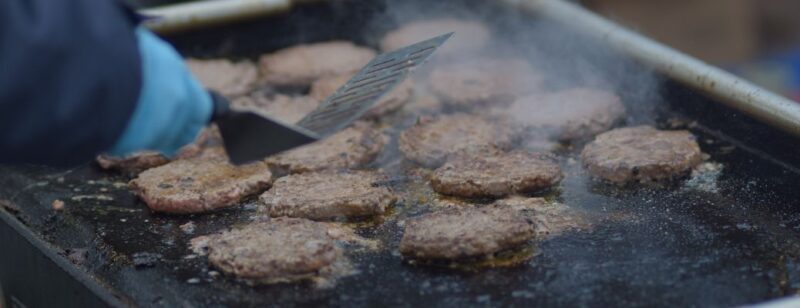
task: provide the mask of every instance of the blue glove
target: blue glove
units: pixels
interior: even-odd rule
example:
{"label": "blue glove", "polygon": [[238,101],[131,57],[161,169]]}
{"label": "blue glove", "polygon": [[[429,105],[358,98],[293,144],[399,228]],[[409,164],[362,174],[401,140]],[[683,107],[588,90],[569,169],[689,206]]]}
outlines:
{"label": "blue glove", "polygon": [[196,79],[192,76],[180,55],[168,44],[149,31],[141,27],[136,30],[142,66],[142,86],[137,106],[122,135],[115,145],[107,153],[120,156],[143,150],[155,150],[171,157],[183,146],[192,142],[209,122],[213,109],[211,97]]}

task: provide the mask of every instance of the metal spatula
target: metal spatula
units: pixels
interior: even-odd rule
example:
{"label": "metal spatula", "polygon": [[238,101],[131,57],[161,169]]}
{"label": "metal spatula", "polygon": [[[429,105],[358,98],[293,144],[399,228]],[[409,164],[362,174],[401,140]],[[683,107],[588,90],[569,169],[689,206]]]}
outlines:
{"label": "metal spatula", "polygon": [[212,119],[219,127],[226,151],[232,163],[240,164],[262,159],[267,156],[307,144],[334,134],[359,118],[383,96],[404,80],[413,69],[425,62],[436,49],[454,33],[449,33],[377,56],[324,102],[295,125],[285,123],[265,115],[249,111],[241,111],[231,110],[226,99],[219,95],[213,94],[215,109]]}

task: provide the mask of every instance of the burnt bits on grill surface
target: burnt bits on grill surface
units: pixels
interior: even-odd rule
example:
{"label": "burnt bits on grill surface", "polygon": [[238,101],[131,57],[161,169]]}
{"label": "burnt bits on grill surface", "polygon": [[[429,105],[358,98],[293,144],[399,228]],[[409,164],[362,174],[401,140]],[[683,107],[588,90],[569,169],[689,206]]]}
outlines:
{"label": "burnt bits on grill surface", "polygon": [[307,86],[319,78],[357,72],[378,54],[374,50],[364,47],[357,46],[350,42],[344,41],[325,42],[299,45],[279,50],[273,53],[264,55],[260,58],[260,65],[264,81],[269,84],[281,86]]}
{"label": "burnt bits on grill surface", "polygon": [[305,218],[316,220],[331,220],[339,218],[364,218],[383,214],[396,200],[395,195],[386,187],[373,184],[387,180],[386,176],[377,172],[358,171],[344,172],[327,171],[321,172],[292,175],[278,179],[270,190],[261,195],[260,199],[266,212],[273,217],[283,216]]}
{"label": "burnt bits on grill surface", "polygon": [[515,151],[507,153],[499,153],[492,155],[481,154],[477,155],[456,155],[442,166],[435,170],[431,177],[431,186],[438,193],[470,198],[483,197],[500,197],[513,194],[532,192],[548,188],[559,183],[563,177],[560,167],[552,159],[541,153],[535,153],[524,151]]}
{"label": "burnt bits on grill surface", "polygon": [[[235,205],[246,197],[259,193],[269,188],[272,182],[272,175],[264,162],[258,162],[240,166],[231,165],[224,154],[217,154],[206,153],[194,158],[177,160],[162,166],[150,169],[143,172],[129,184],[134,193],[146,203],[151,210],[159,212],[182,214],[206,212]],[[214,151],[222,152],[221,148]]]}
{"label": "burnt bits on grill surface", "polygon": [[414,22],[406,24],[395,30],[386,34],[380,43],[381,50],[388,52],[404,47],[435,36],[451,32],[455,32],[453,36],[437,51],[435,56],[445,56],[460,53],[466,53],[478,51],[486,46],[490,39],[490,32],[488,28],[480,22],[474,21],[467,21],[450,18],[438,19]]}
{"label": "burnt bits on grill surface", "polygon": [[341,169],[361,167],[373,161],[387,143],[387,138],[383,133],[366,123],[359,122],[325,139],[267,158],[266,162],[276,174],[297,173],[330,169]]}
{"label": "burnt bits on grill surface", "polygon": [[535,237],[534,224],[514,209],[499,207],[484,207],[459,210],[445,210],[410,219],[405,225],[405,230],[400,245],[400,252],[407,257],[422,259],[444,259],[453,260],[487,256],[505,250],[520,246]]}
{"label": "burnt bits on grill surface", "polygon": [[[369,110],[365,113],[363,117],[368,118],[376,118],[388,114],[401,108],[411,97],[413,93],[413,81],[409,78],[407,78],[388,93]],[[312,83],[309,95],[318,101],[322,102],[353,77],[355,74],[345,74],[343,75],[324,77],[319,79]]]}
{"label": "burnt bits on grill surface", "polygon": [[457,108],[464,108],[469,109],[476,106],[490,105],[495,106],[510,103],[519,96],[538,91],[543,80],[541,76],[535,72],[529,63],[522,59],[508,59],[478,58],[468,62],[456,61],[437,66],[431,73],[429,77],[430,87],[433,93],[439,96],[447,104]]}
{"label": "burnt bits on grill surface", "polygon": [[693,135],[687,131],[661,131],[649,126],[638,126],[616,129],[599,135],[583,149],[582,154],[583,163],[591,175],[615,184],[624,184],[634,182],[646,183],[670,179],[686,175],[703,160],[703,155]]}
{"label": "burnt bits on grill surface", "polygon": [[311,278],[331,267],[342,255],[334,240],[327,233],[328,229],[325,224],[302,219],[290,218],[279,218],[264,222],[256,222],[239,229],[234,229],[218,234],[210,236],[208,243],[209,261],[216,268],[240,278],[261,283],[269,283],[288,282]]}
{"label": "burnt bits on grill surface", "polygon": [[258,70],[255,64],[248,61],[235,62],[225,59],[213,59],[209,60],[187,59],[186,63],[191,72],[196,76],[205,87],[212,89],[227,97],[233,97],[245,94],[251,90],[258,78]]}
{"label": "burnt bits on grill surface", "polygon": [[260,92],[256,92],[246,96],[240,97],[232,102],[233,107],[238,109],[253,110],[261,112],[287,123],[295,123],[297,122],[319,106],[319,101],[308,96],[293,96],[281,94],[269,95]]}
{"label": "burnt bits on grill surface", "polygon": [[491,121],[482,117],[464,114],[453,114],[427,118],[420,118],[416,124],[402,133],[399,139],[399,148],[408,159],[426,167],[435,168],[444,163],[448,156],[457,153],[465,153],[490,149],[508,150],[515,144],[517,132],[511,125],[501,121]]}
{"label": "burnt bits on grill surface", "polygon": [[625,117],[625,108],[617,94],[608,91],[586,88],[575,88],[554,93],[529,95],[517,99],[508,108],[495,108],[491,114],[509,118],[516,123],[531,129],[534,134],[546,136],[551,139],[564,141],[586,139],[610,129]]}

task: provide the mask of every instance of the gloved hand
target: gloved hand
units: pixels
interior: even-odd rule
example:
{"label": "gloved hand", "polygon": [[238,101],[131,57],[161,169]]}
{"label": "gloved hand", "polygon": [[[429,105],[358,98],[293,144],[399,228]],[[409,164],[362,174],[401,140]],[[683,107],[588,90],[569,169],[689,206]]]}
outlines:
{"label": "gloved hand", "polygon": [[136,30],[142,66],[142,86],[137,106],[122,135],[115,145],[107,153],[120,156],[143,150],[155,150],[171,157],[183,146],[193,141],[208,123],[212,114],[212,100],[209,94],[191,74],[180,55],[168,44],[149,31],[141,27]]}

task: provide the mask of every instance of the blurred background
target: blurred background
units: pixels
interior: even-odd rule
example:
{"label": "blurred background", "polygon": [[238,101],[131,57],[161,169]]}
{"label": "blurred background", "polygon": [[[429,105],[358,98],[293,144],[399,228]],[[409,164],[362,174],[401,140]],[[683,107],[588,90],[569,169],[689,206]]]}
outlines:
{"label": "blurred background", "polygon": [[[717,65],[775,92],[800,101],[800,0],[618,0],[579,0],[588,8],[639,32],[707,62]],[[141,7],[188,1],[164,0],[127,0],[134,5]]]}

